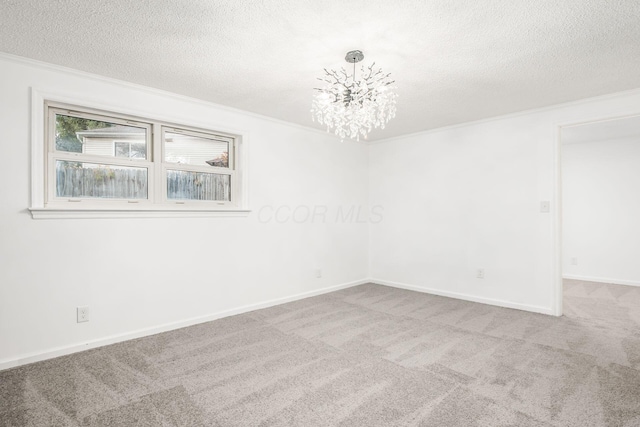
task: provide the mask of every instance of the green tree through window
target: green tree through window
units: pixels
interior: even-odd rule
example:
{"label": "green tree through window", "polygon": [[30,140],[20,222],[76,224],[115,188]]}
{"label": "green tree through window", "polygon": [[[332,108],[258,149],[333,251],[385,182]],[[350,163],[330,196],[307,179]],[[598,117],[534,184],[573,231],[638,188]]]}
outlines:
{"label": "green tree through window", "polygon": [[77,132],[92,129],[112,127],[113,124],[105,122],[68,116],[58,114],[56,117],[56,149],[60,151],[73,152],[82,152],[82,144],[76,134]]}

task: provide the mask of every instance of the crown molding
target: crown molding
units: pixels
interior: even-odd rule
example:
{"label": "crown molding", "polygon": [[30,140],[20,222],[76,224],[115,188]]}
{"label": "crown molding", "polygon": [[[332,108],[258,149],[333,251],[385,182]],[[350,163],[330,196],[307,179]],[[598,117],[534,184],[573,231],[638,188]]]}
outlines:
{"label": "crown molding", "polygon": [[[126,88],[171,98],[178,101],[182,101],[217,109],[223,111],[239,114],[253,118],[286,126],[291,128],[308,131],[327,136],[334,136],[325,130],[318,129],[314,127],[302,125],[256,113],[184,95],[135,83],[104,76],[38,60],[11,54],[4,52],[0,52],[0,60],[11,62],[22,65],[26,65],[48,71],[58,72],[73,75],[79,77]],[[336,136],[337,143],[339,141]]]}
{"label": "crown molding", "polygon": [[629,90],[611,93],[557,104],[500,115],[436,128],[411,133],[403,135],[365,142],[368,145],[372,145],[393,142],[404,139],[450,130],[503,120],[534,114],[538,114],[550,111],[611,99],[624,96],[640,95],[640,88],[637,88]]}

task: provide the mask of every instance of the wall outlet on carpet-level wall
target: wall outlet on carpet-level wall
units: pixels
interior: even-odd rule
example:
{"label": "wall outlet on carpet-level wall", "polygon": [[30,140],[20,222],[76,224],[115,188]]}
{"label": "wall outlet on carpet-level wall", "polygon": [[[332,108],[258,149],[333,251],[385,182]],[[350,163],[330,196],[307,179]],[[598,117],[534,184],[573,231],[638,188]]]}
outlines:
{"label": "wall outlet on carpet-level wall", "polygon": [[88,322],[89,320],[89,307],[87,306],[80,306],[82,307],[77,307],[77,323]]}
{"label": "wall outlet on carpet-level wall", "polygon": [[480,279],[483,279],[485,275],[484,269],[481,268],[477,270],[476,277]]}
{"label": "wall outlet on carpet-level wall", "polygon": [[322,276],[322,270],[320,269],[316,269],[314,273],[315,277],[317,278],[321,278]]}
{"label": "wall outlet on carpet-level wall", "polygon": [[570,261],[571,261],[571,265],[578,265],[578,261],[577,257],[572,257]]}

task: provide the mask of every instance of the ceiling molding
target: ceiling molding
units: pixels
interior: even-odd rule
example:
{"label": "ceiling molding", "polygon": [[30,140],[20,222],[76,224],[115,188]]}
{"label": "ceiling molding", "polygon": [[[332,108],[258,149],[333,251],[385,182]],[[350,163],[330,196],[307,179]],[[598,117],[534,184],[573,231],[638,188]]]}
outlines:
{"label": "ceiling molding", "polygon": [[[326,136],[328,132],[309,126],[305,126],[295,123],[239,109],[184,95],[179,94],[161,89],[155,88],[134,83],[76,69],[3,52],[0,52],[0,60],[28,66],[48,71],[58,72],[117,86],[125,88],[174,99],[178,101],[186,102],[237,114],[241,114],[253,118],[286,126],[293,128],[312,132]],[[335,141],[339,142],[337,136]]]}
{"label": "ceiling molding", "polygon": [[231,111],[265,120],[325,132],[325,126],[313,121],[310,110],[314,87],[323,69],[350,69],[344,59],[346,51],[357,49],[363,51],[365,68],[375,62],[396,81],[398,100],[396,117],[383,128],[373,129],[367,141],[379,141],[447,127],[634,89],[640,87],[640,57],[636,48],[640,43],[640,1],[604,2],[600,0],[509,2],[502,0],[481,0],[462,2],[408,0],[399,4],[381,0],[368,0],[364,8],[362,3],[327,0],[320,8],[300,1],[256,2],[252,0],[156,3],[115,0],[108,2],[20,0],[0,2],[0,15],[6,18],[0,28],[0,51],[73,69],[106,77],[103,81],[131,82],[136,89],[159,88],[154,93],[181,95],[193,102],[203,101],[221,111]]}
{"label": "ceiling molding", "polygon": [[[372,141],[366,141],[367,145],[372,145],[393,142],[404,139],[450,130],[472,126],[529,115],[543,113],[551,111],[616,98],[626,96],[640,95],[640,88],[634,89],[571,101],[554,105],[516,112],[477,120],[413,133],[409,134]],[[580,126],[595,122],[615,120],[628,117],[633,117],[640,114],[640,105],[636,111],[625,115],[605,118],[592,119],[566,125],[560,125],[560,127],[565,127]]]}

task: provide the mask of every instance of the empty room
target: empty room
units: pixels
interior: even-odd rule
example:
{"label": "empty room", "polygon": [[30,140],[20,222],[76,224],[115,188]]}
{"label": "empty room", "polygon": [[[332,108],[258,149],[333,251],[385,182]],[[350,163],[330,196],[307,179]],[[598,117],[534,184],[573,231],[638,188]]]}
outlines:
{"label": "empty room", "polygon": [[0,0],[0,189],[0,426],[207,426],[640,427],[640,2],[634,0],[452,1],[126,0]]}

